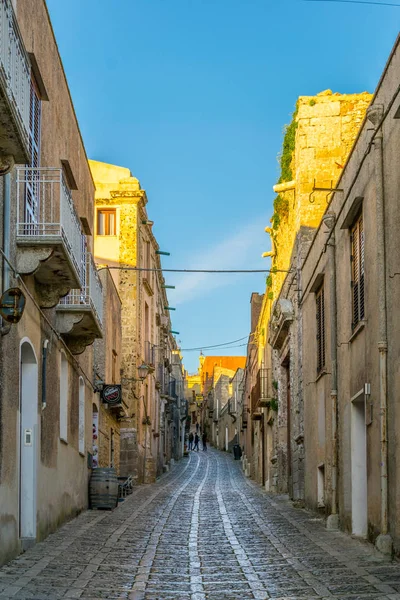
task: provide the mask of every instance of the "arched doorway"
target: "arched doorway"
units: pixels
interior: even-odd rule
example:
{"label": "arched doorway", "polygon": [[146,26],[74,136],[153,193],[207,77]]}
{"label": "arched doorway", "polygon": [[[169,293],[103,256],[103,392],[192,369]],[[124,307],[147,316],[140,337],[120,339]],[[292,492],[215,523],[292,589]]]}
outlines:
{"label": "arched doorway", "polygon": [[20,355],[20,495],[20,539],[36,540],[36,512],[37,478],[38,430],[38,371],[37,360],[32,346],[29,341],[22,341]]}

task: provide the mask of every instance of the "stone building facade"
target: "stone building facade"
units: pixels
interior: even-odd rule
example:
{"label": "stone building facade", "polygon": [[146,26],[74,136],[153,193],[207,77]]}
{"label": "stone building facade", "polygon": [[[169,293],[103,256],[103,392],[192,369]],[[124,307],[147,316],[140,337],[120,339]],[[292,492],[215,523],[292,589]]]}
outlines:
{"label": "stone building facade", "polygon": [[221,409],[218,422],[218,426],[220,433],[220,448],[228,452],[231,452],[234,444],[239,444],[239,439],[238,420],[241,413],[244,377],[244,369],[239,368],[232,377],[229,382],[230,397],[226,403]]}
{"label": "stone building facade", "polygon": [[222,432],[220,422],[221,412],[231,396],[232,388],[231,381],[238,369],[243,369],[245,365],[246,357],[234,356],[208,356],[202,361],[201,368],[202,394],[204,399],[200,407],[201,413],[200,421],[201,425],[201,430],[206,433],[207,438],[210,443],[221,449],[225,448],[225,426]]}
{"label": "stone building facade", "polygon": [[108,404],[102,397],[103,387],[109,385],[121,385],[121,363],[122,341],[121,310],[121,301],[112,276],[108,269],[102,269],[99,273],[103,289],[103,314],[108,316],[104,319],[103,335],[102,339],[96,340],[94,344],[94,372],[96,388],[101,391],[97,394],[98,401],[93,407],[93,446],[92,451],[94,467],[114,467],[119,475],[120,471],[120,422],[127,414],[127,406],[123,399],[119,404]]}
{"label": "stone building facade", "polygon": [[[340,165],[339,177],[333,178],[327,204],[321,206],[320,221],[296,222],[290,259],[285,263],[279,262],[279,243],[273,266],[286,264],[287,272],[278,277],[284,283],[272,283],[267,352],[270,348],[277,414],[272,431],[273,450],[277,468],[273,491],[287,491],[293,499],[299,500],[326,516],[328,529],[340,527],[353,535],[374,541],[379,550],[387,554],[400,551],[398,498],[399,494],[398,415],[397,391],[399,387],[399,324],[396,307],[399,293],[398,260],[400,253],[398,231],[400,216],[398,199],[399,173],[397,166],[400,106],[398,80],[400,65],[400,42],[398,38],[361,125],[356,114],[357,135],[351,148],[347,145],[345,160]],[[352,111],[340,120],[342,130],[351,130]],[[259,345],[264,348],[264,319],[258,330]],[[301,180],[302,168],[296,169],[296,184]],[[315,205],[313,193],[303,200]],[[304,207],[303,214],[313,214],[314,208]],[[323,157],[317,146],[313,155]]]}
{"label": "stone building facade", "polygon": [[[269,490],[288,493],[297,500],[304,500],[304,441],[302,435],[302,405],[303,383],[301,377],[301,329],[292,328],[290,324],[298,320],[297,306],[300,287],[300,264],[312,231],[320,222],[358,132],[371,98],[369,93],[343,95],[335,94],[328,90],[315,96],[302,96],[298,99],[292,121],[286,129],[283,150],[280,158],[281,175],[274,189],[276,195],[271,225],[265,229],[271,238],[271,250],[263,255],[271,260],[271,270],[254,332],[251,363],[248,357],[246,377],[247,395],[250,408],[251,431],[244,432],[243,469]],[[285,285],[284,296],[281,288]]]}
{"label": "stone building facade", "polygon": [[2,292],[12,289],[12,294],[24,294],[26,302],[22,318],[12,325],[4,314],[1,324],[0,349],[0,562],[5,561],[55,530],[63,522],[88,506],[89,454],[92,448],[92,413],[96,398],[93,374],[93,341],[102,336],[102,288],[92,257],[93,244],[94,186],[56,42],[44,0],[0,0],[0,25],[3,47],[8,47],[13,62],[0,64],[7,77],[1,77],[0,126],[1,141],[0,216],[1,278]]}
{"label": "stone building facade", "polygon": [[[328,527],[340,526],[354,535],[369,538],[383,552],[400,551],[398,498],[399,494],[398,411],[399,368],[399,323],[397,307],[400,287],[398,273],[400,209],[398,199],[399,173],[397,162],[399,138],[399,99],[398,76],[400,69],[400,44],[398,39],[388,61],[351,153],[337,183],[337,189],[316,232],[302,268],[302,288],[300,300],[303,324],[303,353],[309,360],[303,360],[303,379],[309,383],[305,400],[306,479],[305,486],[307,504],[314,507],[322,504],[328,517]],[[320,464],[324,465],[325,479],[320,474]],[[318,414],[318,429],[314,426]]]}
{"label": "stone building facade", "polygon": [[[160,250],[152,231],[153,222],[149,220],[146,209],[147,197],[138,180],[131,173],[129,169],[96,161],[89,161],[96,187],[96,210],[95,255],[98,263],[109,267],[122,303],[122,340],[121,377],[123,400],[127,407],[125,416],[121,423],[121,455],[127,460],[121,461],[120,469],[123,475],[132,475],[139,481],[152,482],[161,471],[170,453],[166,450],[169,428],[167,411],[170,381],[172,352],[175,342],[172,336],[165,282],[161,271]],[[140,381],[138,375],[141,364],[148,367],[147,377]]]}

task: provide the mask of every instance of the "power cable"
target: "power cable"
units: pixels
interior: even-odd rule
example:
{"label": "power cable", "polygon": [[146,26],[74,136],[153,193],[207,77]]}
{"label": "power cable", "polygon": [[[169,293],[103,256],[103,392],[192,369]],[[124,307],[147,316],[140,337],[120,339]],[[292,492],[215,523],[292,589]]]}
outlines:
{"label": "power cable", "polygon": [[[241,341],[249,337],[248,335],[247,335],[237,339],[229,342],[218,344],[206,346],[196,347],[191,348],[181,349],[181,351],[186,351],[207,350],[216,348],[233,344]],[[254,336],[254,333],[249,334]]]}
{"label": "power cable", "polygon": [[[231,349],[236,348],[243,347],[248,345],[248,343],[243,343],[245,344],[241,344],[232,346],[228,346],[223,348],[224,350],[227,349]],[[197,349],[181,349],[182,352],[197,351],[199,350]]]}
{"label": "power cable", "polygon": [[400,7],[400,4],[384,2],[380,2],[369,0],[303,0],[301,1],[308,2],[315,2],[320,3],[324,2],[339,3],[345,3],[362,4],[382,6]]}
{"label": "power cable", "polygon": [[158,272],[165,273],[163,272],[186,273],[229,273],[227,274],[236,273],[265,273],[267,272],[278,273],[276,272],[289,273],[293,270],[287,270],[272,268],[274,269],[244,269],[240,270],[236,269],[229,270],[205,269],[176,269],[154,268],[130,267],[112,266],[106,265],[102,265],[97,269],[100,271],[105,269],[112,270],[137,271],[138,272]]}

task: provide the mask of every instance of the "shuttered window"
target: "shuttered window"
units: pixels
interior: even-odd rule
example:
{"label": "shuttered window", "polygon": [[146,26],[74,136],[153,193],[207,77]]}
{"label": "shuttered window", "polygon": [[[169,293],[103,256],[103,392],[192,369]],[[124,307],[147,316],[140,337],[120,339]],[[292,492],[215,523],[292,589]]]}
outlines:
{"label": "shuttered window", "polygon": [[99,209],[97,212],[97,235],[116,236],[116,209]]}
{"label": "shuttered window", "polygon": [[[40,167],[40,152],[41,130],[41,102],[37,86],[33,78],[31,79],[30,102],[29,139],[29,151],[30,161],[28,166],[35,169]],[[25,195],[25,221],[28,227],[33,228],[38,221],[40,196],[39,195],[40,190],[39,183],[39,173],[28,168],[27,173],[27,181]]]}
{"label": "shuttered window", "polygon": [[324,288],[323,284],[316,295],[316,308],[317,330],[317,372],[320,373],[325,367],[325,317],[324,294]]}
{"label": "shuttered window", "polygon": [[364,277],[364,239],[363,220],[361,216],[354,225],[351,232],[352,254],[352,328],[354,329],[360,321],[362,321],[365,317],[365,312]]}

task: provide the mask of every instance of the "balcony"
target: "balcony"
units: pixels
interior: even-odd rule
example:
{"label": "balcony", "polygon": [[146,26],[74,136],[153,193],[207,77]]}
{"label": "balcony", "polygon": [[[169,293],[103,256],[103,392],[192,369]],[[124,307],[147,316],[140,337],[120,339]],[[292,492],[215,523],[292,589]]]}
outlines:
{"label": "balcony", "polygon": [[75,210],[70,190],[66,185],[61,168],[33,168],[17,167],[17,229],[16,242],[18,246],[17,267],[19,273],[29,275],[34,274],[40,305],[46,309],[57,305],[60,298],[64,296],[72,289],[80,289],[83,283],[81,276],[82,254],[82,236],[80,222]]}
{"label": "balcony", "polygon": [[29,132],[30,88],[31,83],[30,62],[24,46],[12,5],[10,0],[0,0],[0,172],[2,176],[13,167],[14,163],[24,164],[29,162]]}
{"label": "balcony", "polygon": [[102,286],[91,254],[85,247],[81,273],[84,284],[81,289],[73,289],[69,294],[62,298],[57,307],[57,328],[63,337],[73,354],[79,354],[83,352],[87,346],[93,343],[94,339],[102,337],[103,301]]}
{"label": "balcony", "polygon": [[156,347],[149,341],[145,341],[144,346],[144,363],[147,365],[149,369],[149,373],[153,373],[155,369],[155,361]]}
{"label": "balcony", "polygon": [[259,404],[257,405],[260,407],[269,407],[270,404],[273,397],[272,391],[271,380],[271,369],[261,368],[258,372],[257,376],[259,380],[259,384],[258,388],[260,392]]}

